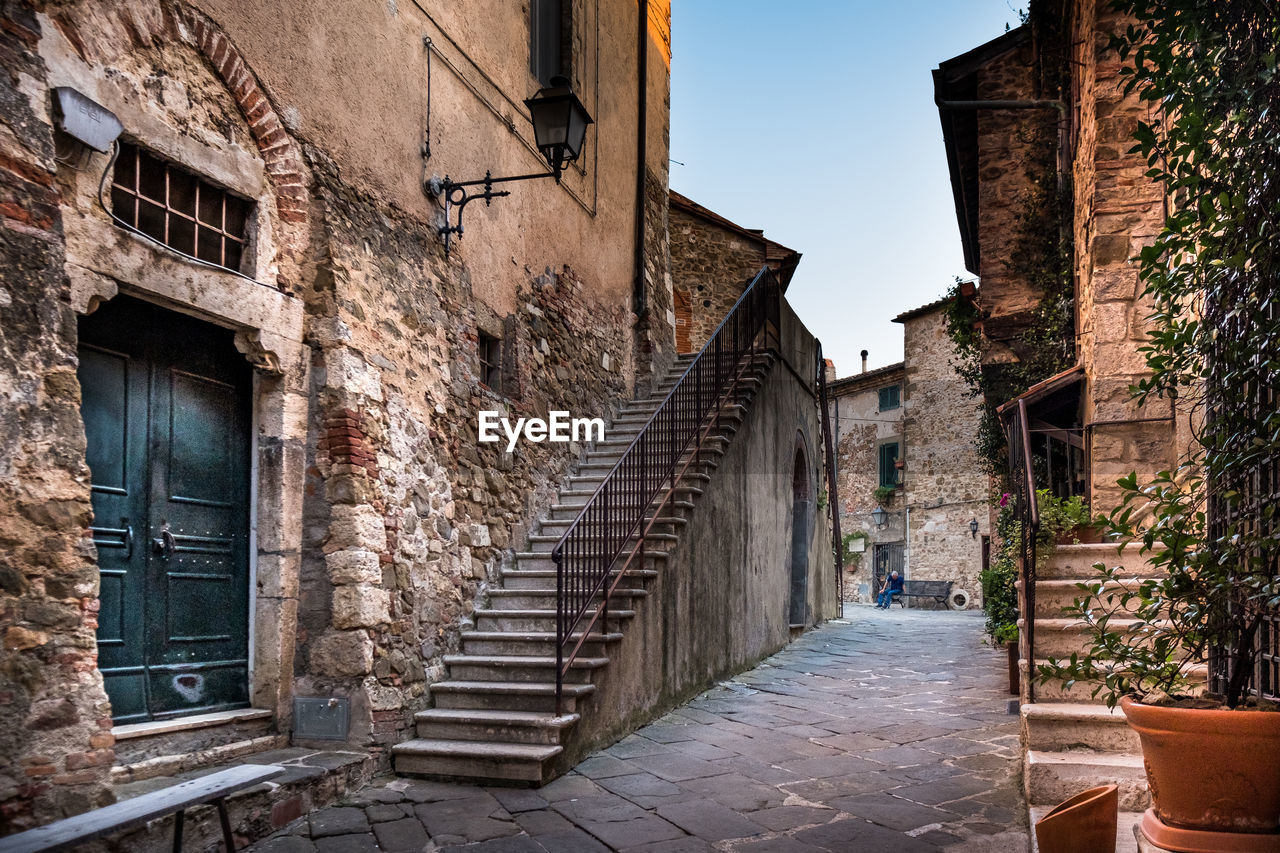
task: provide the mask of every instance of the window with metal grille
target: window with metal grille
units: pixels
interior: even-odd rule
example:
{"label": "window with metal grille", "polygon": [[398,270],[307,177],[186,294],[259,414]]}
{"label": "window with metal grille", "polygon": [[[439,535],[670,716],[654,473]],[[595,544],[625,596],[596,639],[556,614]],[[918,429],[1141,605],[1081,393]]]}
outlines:
{"label": "window with metal grille", "polygon": [[203,179],[154,156],[136,145],[122,142],[115,166],[111,191],[112,212],[118,220],[181,253],[236,272],[240,271],[246,240],[246,232],[252,204]]}
{"label": "window with metal grille", "polygon": [[530,0],[530,70],[543,86],[549,86],[551,78],[558,75],[569,77],[569,43],[570,16],[565,12],[572,6],[572,0]]}
{"label": "window with metal grille", "polygon": [[900,446],[899,442],[892,442],[879,445],[879,483],[881,487],[893,487],[898,485],[898,472],[896,464],[899,458]]}
{"label": "window with metal grille", "polygon": [[879,411],[886,411],[896,409],[900,407],[900,385],[894,385],[880,388],[878,393],[879,399]]}
{"label": "window with metal grille", "polygon": [[478,335],[478,354],[481,382],[491,389],[497,391],[501,391],[501,339],[494,337],[481,331]]}

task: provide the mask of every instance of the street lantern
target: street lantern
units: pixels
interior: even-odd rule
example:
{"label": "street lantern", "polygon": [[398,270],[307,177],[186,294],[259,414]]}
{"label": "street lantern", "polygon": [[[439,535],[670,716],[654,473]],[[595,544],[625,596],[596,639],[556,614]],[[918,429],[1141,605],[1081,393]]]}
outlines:
{"label": "street lantern", "polygon": [[535,143],[552,169],[557,183],[564,168],[578,159],[582,152],[588,125],[592,124],[593,120],[563,77],[552,77],[552,85],[539,91],[524,102],[530,113],[534,127]]}
{"label": "street lantern", "polygon": [[972,538],[976,540],[979,529],[979,523],[975,517],[971,519],[968,525]]}
{"label": "street lantern", "polygon": [[[461,236],[463,232],[463,211],[469,202],[480,199],[488,205],[493,199],[510,195],[510,191],[493,189],[495,184],[532,180],[553,177],[558,184],[565,168],[576,161],[582,154],[587,128],[594,121],[572,90],[567,79],[558,76],[552,78],[550,86],[542,89],[524,102],[529,110],[536,144],[552,171],[494,178],[489,170],[482,179],[454,182],[447,176],[442,180],[433,176],[424,186],[428,194],[433,196],[444,195],[445,222],[436,229],[443,238],[446,256],[449,252],[453,235]],[[456,224],[451,224],[450,220],[454,209],[458,212]]]}
{"label": "street lantern", "polygon": [[885,528],[889,514],[883,507],[878,505],[876,509],[870,513],[873,521],[879,529]]}

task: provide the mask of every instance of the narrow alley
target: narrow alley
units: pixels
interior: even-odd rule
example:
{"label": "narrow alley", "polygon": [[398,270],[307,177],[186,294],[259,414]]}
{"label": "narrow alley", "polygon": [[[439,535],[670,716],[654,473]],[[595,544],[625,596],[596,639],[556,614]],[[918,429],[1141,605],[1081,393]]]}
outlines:
{"label": "narrow alley", "polygon": [[848,606],[845,615],[808,633],[781,652],[580,763],[573,772],[540,789],[481,787],[385,777],[338,804],[303,817],[252,849],[260,853],[342,853],[364,851],[467,851],[471,853],[568,853],[572,851],[798,853],[841,851],[912,853],[937,850],[1022,851],[1028,843],[1020,784],[1017,717],[1007,713],[1006,655],[984,643],[981,613]]}

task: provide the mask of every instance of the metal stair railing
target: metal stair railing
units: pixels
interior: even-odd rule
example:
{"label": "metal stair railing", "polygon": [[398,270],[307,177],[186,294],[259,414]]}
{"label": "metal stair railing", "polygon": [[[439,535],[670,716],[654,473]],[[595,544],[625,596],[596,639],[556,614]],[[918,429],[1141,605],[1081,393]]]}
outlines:
{"label": "metal stair railing", "polygon": [[[557,574],[556,641],[556,713],[561,713],[565,677],[596,623],[607,626],[609,599],[638,555],[643,567],[646,539],[691,466],[699,459],[703,444],[719,423],[721,409],[732,397],[758,354],[766,352],[769,327],[778,328],[780,288],[775,274],[765,266],[756,274],[727,315],[607,475],[551,551]],[[608,578],[620,559],[612,582]],[[666,489],[660,501],[653,502]]]}

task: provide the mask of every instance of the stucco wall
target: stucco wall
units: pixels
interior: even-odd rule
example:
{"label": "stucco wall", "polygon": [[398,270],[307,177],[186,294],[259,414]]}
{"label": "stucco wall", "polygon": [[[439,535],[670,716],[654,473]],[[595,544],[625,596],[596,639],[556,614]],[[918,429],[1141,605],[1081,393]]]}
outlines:
{"label": "stucco wall", "polygon": [[[662,569],[617,648],[610,648],[610,665],[591,696],[580,704],[583,716],[559,762],[568,768],[591,750],[705,688],[714,681],[744,669],[788,643],[793,523],[793,464],[798,440],[804,446],[811,494],[816,494],[822,473],[820,424],[811,391],[780,361],[775,363],[695,508],[690,523],[680,531],[680,542]],[[808,557],[807,627],[839,615],[828,513],[814,506],[808,528],[798,533]],[[801,377],[811,375],[815,351],[813,338],[784,302],[782,325],[783,356]],[[742,536],[725,536],[729,530],[744,532]]]}

